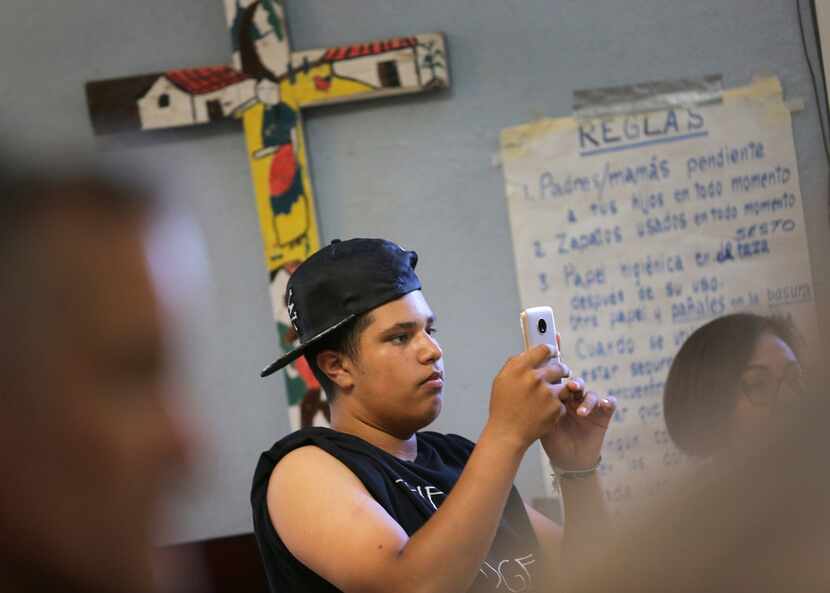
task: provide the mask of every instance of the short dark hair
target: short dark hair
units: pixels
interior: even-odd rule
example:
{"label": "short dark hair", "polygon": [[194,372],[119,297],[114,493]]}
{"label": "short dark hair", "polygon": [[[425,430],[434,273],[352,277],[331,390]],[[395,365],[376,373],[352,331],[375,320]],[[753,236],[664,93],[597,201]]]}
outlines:
{"label": "short dark hair", "polygon": [[336,387],[329,377],[322,371],[317,363],[317,355],[326,350],[331,350],[345,355],[353,359],[357,359],[359,355],[359,343],[361,334],[374,320],[370,311],[355,318],[318,343],[308,348],[305,354],[306,359],[312,372],[325,392],[328,400],[332,402],[338,393]]}
{"label": "short dark hair", "polygon": [[39,258],[32,258],[41,248],[35,240],[38,227],[47,216],[55,213],[61,221],[60,215],[67,212],[86,211],[117,220],[142,221],[151,218],[158,204],[154,193],[144,184],[91,168],[79,168],[71,172],[3,169],[0,162],[0,269],[4,287],[0,297],[0,321],[6,327],[13,325],[12,335],[17,333],[16,353],[9,348],[0,348],[0,366],[8,365],[10,356],[18,360],[28,339],[34,339],[33,329],[38,317],[34,309],[42,304],[37,298],[41,279],[48,274]]}
{"label": "short dark hair", "polygon": [[14,171],[0,168],[0,229],[4,237],[9,230],[15,230],[42,213],[63,208],[87,208],[103,213],[116,215],[131,214],[146,214],[156,209],[158,205],[156,188],[151,186],[139,173],[109,170],[105,171],[82,164],[72,167],[47,171],[19,169]]}
{"label": "short dark hair", "polygon": [[796,352],[801,341],[791,321],[778,317],[767,317],[749,313],[738,313],[724,316],[711,321],[694,331],[683,344],[672,362],[665,385],[663,400],[665,422],[670,436],[679,449],[690,455],[702,457],[710,456],[725,445],[728,434],[729,415],[724,413],[724,395],[738,394],[741,375],[760,337],[764,334],[771,334],[781,339]]}
{"label": "short dark hair", "polygon": [[[9,275],[4,286],[14,285],[13,270],[28,266],[28,255],[23,251],[31,243],[29,238],[39,219],[51,213],[75,210],[84,210],[116,218],[142,219],[152,217],[159,204],[154,191],[144,184],[89,169],[89,172],[66,174],[44,172],[39,175],[34,171],[23,173],[0,172],[0,260],[4,276]],[[44,271],[37,270],[38,275]]]}

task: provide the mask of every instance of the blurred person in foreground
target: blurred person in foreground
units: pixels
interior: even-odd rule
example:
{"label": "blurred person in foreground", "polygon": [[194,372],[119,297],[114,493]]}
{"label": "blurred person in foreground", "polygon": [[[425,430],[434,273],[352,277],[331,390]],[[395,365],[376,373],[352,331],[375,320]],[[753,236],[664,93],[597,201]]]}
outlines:
{"label": "blurred person in foreground", "polygon": [[129,593],[154,590],[153,543],[159,521],[161,497],[168,480],[188,466],[191,433],[174,395],[163,292],[149,262],[150,237],[157,221],[153,197],[133,184],[93,174],[61,176],[51,171],[27,176],[0,174],[0,268],[3,278],[0,299],[0,321],[5,332],[0,349],[1,396],[0,401],[0,466],[3,472],[0,490],[0,591]]}
{"label": "blurred person in foreground", "polygon": [[732,455],[717,456],[693,477],[676,484],[671,494],[632,515],[608,540],[598,542],[590,562],[577,566],[567,576],[569,593],[701,593],[806,593],[830,591],[830,475],[827,471],[827,419],[830,414],[830,402],[824,392],[826,379],[806,388],[803,399],[788,404],[786,413],[778,413],[779,421],[768,430],[748,436],[746,445]]}
{"label": "blurred person in foreground", "polygon": [[751,436],[769,431],[772,425],[780,420],[782,409],[799,399],[804,389],[801,366],[797,354],[802,343],[792,324],[786,319],[739,312],[717,318],[694,331],[683,344],[672,362],[664,392],[664,414],[668,432],[673,441],[684,453],[697,458],[708,458],[722,453],[733,454],[754,441]]}

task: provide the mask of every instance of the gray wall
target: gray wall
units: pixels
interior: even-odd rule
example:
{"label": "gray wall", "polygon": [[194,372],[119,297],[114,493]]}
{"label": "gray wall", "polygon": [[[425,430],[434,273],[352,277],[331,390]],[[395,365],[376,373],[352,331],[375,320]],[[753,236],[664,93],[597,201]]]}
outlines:
{"label": "gray wall", "polygon": [[[447,32],[453,88],[446,94],[330,108],[308,114],[307,128],[323,238],[384,235],[420,252],[424,290],[437,314],[449,378],[444,411],[435,428],[476,437],[485,422],[490,381],[507,356],[520,350],[517,315],[519,306],[501,172],[494,164],[499,130],[539,115],[569,115],[573,89],[722,73],[727,85],[745,84],[755,72],[769,71],[782,77],[786,95],[806,98],[806,108],[793,119],[816,288],[820,296],[828,296],[828,272],[822,256],[830,250],[827,203],[828,180],[813,92],[801,46],[793,0],[373,0],[288,0],[287,12],[296,50],[434,30]],[[247,488],[258,453],[288,431],[282,379],[259,381],[257,371],[274,353],[274,334],[242,131],[237,122],[102,141],[93,137],[85,108],[84,81],[226,62],[230,51],[221,0],[42,0],[3,0],[0,30],[0,140],[31,158],[53,154],[56,142],[145,166],[175,183],[176,198],[194,211],[205,236],[213,280],[209,305],[189,316],[188,359],[194,402],[214,442],[191,490],[181,495],[169,540],[187,540],[251,530]],[[527,498],[543,493],[536,447],[528,455],[517,479]]]}

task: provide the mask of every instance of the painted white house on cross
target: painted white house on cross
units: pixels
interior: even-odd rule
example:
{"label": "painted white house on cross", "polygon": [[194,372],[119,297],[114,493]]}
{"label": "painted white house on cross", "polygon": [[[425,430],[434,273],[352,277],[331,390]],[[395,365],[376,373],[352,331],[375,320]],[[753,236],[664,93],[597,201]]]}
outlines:
{"label": "painted white house on cross", "polygon": [[152,129],[190,125],[223,119],[233,114],[242,107],[253,102],[256,96],[256,81],[243,73],[228,66],[204,67],[203,68],[172,70],[160,75],[147,92],[137,100],[140,120],[142,129]]}
{"label": "painted white house on cross", "polygon": [[[418,38],[398,38],[389,41],[358,44],[342,47],[330,48],[323,53],[321,60],[332,63],[334,75],[361,81],[376,88],[413,87],[419,85],[417,54]],[[380,60],[377,56],[384,56]]]}

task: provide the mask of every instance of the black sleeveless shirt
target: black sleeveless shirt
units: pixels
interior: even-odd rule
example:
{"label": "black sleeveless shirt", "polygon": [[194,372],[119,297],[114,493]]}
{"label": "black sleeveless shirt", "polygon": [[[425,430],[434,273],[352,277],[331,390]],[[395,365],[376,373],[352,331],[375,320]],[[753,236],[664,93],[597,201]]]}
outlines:
{"label": "black sleeveless shirt", "polygon": [[[311,445],[319,447],[346,465],[362,482],[370,494],[411,537],[435,512],[457,481],[474,447],[474,443],[458,435],[423,432],[417,433],[417,457],[413,462],[401,460],[357,437],[325,428],[315,427],[300,430],[282,439],[261,456],[254,475],[251,497],[256,538],[272,593],[334,593],[340,590],[306,567],[292,555],[275,530],[268,515],[266,495],[269,479],[276,465],[286,454],[300,447]],[[513,486],[493,544],[469,593],[479,593],[497,591],[511,593],[533,591],[537,576],[542,574],[536,538],[518,491]]]}

